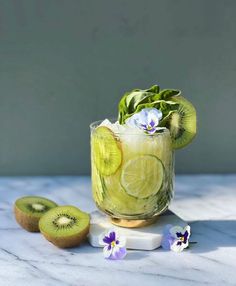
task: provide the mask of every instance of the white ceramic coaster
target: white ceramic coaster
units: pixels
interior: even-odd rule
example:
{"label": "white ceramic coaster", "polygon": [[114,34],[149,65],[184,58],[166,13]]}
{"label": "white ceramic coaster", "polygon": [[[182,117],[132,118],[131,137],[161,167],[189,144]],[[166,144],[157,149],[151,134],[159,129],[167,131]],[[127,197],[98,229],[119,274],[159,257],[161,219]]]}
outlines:
{"label": "white ceramic coaster", "polygon": [[88,237],[91,245],[95,247],[103,247],[99,245],[99,236],[103,233],[111,229],[118,231],[120,235],[124,235],[126,238],[126,247],[130,249],[145,250],[152,250],[160,247],[162,236],[163,229],[165,225],[169,224],[182,226],[186,226],[187,223],[185,222],[170,210],[161,215],[157,220],[157,222],[151,225],[140,228],[125,228],[116,226],[112,224],[109,220],[108,216],[98,211],[95,211],[90,214],[91,218],[90,232]]}

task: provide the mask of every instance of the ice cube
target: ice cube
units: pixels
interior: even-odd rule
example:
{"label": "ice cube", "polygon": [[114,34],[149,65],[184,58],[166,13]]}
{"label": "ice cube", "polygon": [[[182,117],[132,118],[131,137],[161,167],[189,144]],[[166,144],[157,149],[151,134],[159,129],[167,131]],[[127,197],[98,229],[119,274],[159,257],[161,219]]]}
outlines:
{"label": "ice cube", "polygon": [[102,121],[99,126],[104,126],[110,128],[112,124],[109,119],[106,119]]}
{"label": "ice cube", "polygon": [[100,125],[100,126],[104,126],[110,129],[115,133],[119,134],[123,132],[124,132],[125,129],[123,125],[120,125],[118,121],[117,121],[114,123],[110,122],[110,120],[109,119],[105,119]]}
{"label": "ice cube", "polygon": [[[104,126],[110,129],[115,133],[123,138],[127,140],[133,140],[134,138],[132,135],[138,135],[142,137],[139,138],[143,139],[144,133],[144,131],[138,128],[132,127],[125,124],[123,125],[119,124],[118,120],[114,123],[112,123],[109,119],[105,119],[100,125],[100,126]],[[135,137],[135,141],[136,140],[137,140],[136,136]]]}

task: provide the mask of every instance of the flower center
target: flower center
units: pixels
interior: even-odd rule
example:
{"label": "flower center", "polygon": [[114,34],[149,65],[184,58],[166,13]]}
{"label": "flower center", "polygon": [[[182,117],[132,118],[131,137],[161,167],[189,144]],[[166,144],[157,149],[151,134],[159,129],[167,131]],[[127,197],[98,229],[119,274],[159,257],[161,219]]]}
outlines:
{"label": "flower center", "polygon": [[153,127],[151,125],[147,125],[147,130],[149,130],[147,131],[152,130]]}
{"label": "flower center", "polygon": [[116,243],[115,241],[112,241],[111,244],[112,247],[115,247]]}

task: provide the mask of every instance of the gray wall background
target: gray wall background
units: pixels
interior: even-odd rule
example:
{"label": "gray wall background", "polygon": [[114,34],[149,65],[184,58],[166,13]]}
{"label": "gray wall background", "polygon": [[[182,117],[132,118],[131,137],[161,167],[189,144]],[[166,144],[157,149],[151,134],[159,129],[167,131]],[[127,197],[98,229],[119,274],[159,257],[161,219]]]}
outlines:
{"label": "gray wall background", "polygon": [[145,88],[157,82],[164,88],[168,87],[181,89],[186,97],[196,105],[198,113],[198,136],[192,145],[176,153],[176,168],[178,173],[193,173],[236,172],[235,148],[236,144],[235,116],[236,106],[236,1],[196,0],[146,0],[112,1],[108,0],[90,1],[14,0],[0,0],[0,164],[0,175],[64,175],[90,174],[89,151],[89,123],[95,120],[117,115],[117,103],[124,92],[133,88]]}

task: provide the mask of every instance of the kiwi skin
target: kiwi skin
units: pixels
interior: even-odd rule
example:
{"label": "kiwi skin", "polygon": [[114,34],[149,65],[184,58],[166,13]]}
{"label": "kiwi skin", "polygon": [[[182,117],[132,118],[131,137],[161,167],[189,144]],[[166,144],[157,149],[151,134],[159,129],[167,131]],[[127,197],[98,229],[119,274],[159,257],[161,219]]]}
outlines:
{"label": "kiwi skin", "polygon": [[[89,232],[90,224],[90,215],[73,206],[69,206],[67,205],[65,206],[60,206],[49,211],[49,212],[42,216],[39,222],[39,227],[40,231],[47,240],[52,243],[56,246],[60,248],[70,248],[78,246],[82,243],[81,242],[85,240]],[[45,231],[43,229],[44,220],[50,220],[50,216],[53,211],[63,208],[69,208],[74,209],[84,215],[87,220],[88,225],[83,229],[79,232],[65,237],[55,236],[51,235]]]}
{"label": "kiwi skin", "polygon": [[81,231],[79,235],[73,235],[64,239],[57,237],[59,238],[49,236],[49,235],[41,230],[41,232],[45,238],[56,246],[60,248],[70,248],[78,246],[82,243],[81,242],[85,240],[89,232],[89,225],[82,231]]}
{"label": "kiwi skin", "polygon": [[21,211],[15,204],[14,207],[14,212],[16,220],[21,227],[30,232],[39,232],[39,225],[38,227],[39,220],[40,218],[30,216]]}

